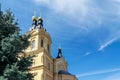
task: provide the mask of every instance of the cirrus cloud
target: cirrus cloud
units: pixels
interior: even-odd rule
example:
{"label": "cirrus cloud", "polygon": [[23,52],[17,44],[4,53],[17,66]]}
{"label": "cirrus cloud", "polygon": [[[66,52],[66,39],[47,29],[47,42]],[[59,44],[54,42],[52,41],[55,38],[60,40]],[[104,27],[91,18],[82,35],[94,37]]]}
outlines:
{"label": "cirrus cloud", "polygon": [[[98,2],[95,0],[34,0],[34,2],[38,5],[44,6],[48,8],[48,9],[52,9],[50,10],[52,11],[66,16],[63,17],[73,18],[71,19],[78,19],[75,21],[83,22],[81,23],[85,22],[89,22],[88,23],[92,21],[92,22],[96,23],[101,24],[103,20],[109,17],[108,15],[117,15],[118,12],[119,14],[119,8],[118,3],[119,5],[119,0],[106,0],[105,3],[107,4],[103,4],[103,1],[98,1]],[[103,6],[105,7],[102,7]],[[115,12],[117,13],[114,13]]]}
{"label": "cirrus cloud", "polygon": [[113,68],[115,69],[110,69],[97,71],[89,72],[77,75],[77,77],[82,77],[94,75],[100,74],[109,73],[113,72],[120,71],[120,68]]}

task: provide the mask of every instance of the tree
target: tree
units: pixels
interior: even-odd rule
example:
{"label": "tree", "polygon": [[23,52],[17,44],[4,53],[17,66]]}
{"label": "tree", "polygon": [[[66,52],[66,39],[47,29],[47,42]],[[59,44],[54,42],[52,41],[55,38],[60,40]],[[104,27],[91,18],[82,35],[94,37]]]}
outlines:
{"label": "tree", "polygon": [[3,11],[0,11],[0,80],[32,80],[33,76],[30,72],[29,74],[29,68],[32,64],[32,60],[33,56],[24,56],[23,53],[24,53],[23,50],[27,48],[29,44],[28,38],[31,36],[27,34],[21,35],[20,32],[20,28],[18,27],[18,23],[13,14],[10,10],[9,8],[7,11],[6,9],[6,13],[3,13]]}

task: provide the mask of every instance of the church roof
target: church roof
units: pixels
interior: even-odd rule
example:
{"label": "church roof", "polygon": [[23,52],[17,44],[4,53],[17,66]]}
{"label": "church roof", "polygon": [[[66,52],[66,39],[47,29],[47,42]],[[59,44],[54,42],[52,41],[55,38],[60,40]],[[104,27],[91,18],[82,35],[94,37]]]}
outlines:
{"label": "church roof", "polygon": [[60,74],[71,75],[73,75],[67,71],[63,70],[61,70],[57,73]]}

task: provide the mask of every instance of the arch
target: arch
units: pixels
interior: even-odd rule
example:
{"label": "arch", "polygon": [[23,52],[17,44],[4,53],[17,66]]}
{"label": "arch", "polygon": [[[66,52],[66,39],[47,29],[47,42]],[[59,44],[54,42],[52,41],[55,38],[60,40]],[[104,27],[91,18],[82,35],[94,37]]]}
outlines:
{"label": "arch", "polygon": [[49,53],[50,51],[50,46],[51,45],[47,44],[47,49]]}
{"label": "arch", "polygon": [[35,49],[35,40],[33,40],[32,43],[32,49]]}
{"label": "arch", "polygon": [[41,39],[41,47],[43,47],[44,43],[43,39]]}

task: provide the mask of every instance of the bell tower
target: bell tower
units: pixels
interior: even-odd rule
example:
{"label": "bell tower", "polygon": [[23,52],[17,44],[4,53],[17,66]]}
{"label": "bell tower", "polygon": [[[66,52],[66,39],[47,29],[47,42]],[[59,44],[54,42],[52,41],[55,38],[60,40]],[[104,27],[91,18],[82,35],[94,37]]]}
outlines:
{"label": "bell tower", "polygon": [[33,63],[31,67],[30,68],[30,72],[34,75],[34,79],[32,80],[77,80],[77,78],[75,76],[68,72],[68,64],[63,55],[62,54],[62,50],[59,46],[58,51],[58,53],[56,58],[53,58],[52,55],[51,50],[52,40],[50,35],[46,30],[43,25],[43,20],[42,16],[38,17],[36,17],[36,12],[34,12],[34,16],[32,18],[32,25],[29,31],[28,32],[30,35],[29,41],[30,43],[29,47],[25,50],[26,56],[32,55],[36,55],[35,56],[33,59]]}
{"label": "bell tower", "polygon": [[26,51],[26,55],[35,55],[35,56],[33,60],[33,64],[30,68],[30,72],[34,74],[34,80],[53,80],[53,59],[51,55],[51,48],[52,42],[51,38],[49,34],[43,26],[43,20],[42,16],[41,16],[37,18],[36,16],[36,12],[34,12],[34,16],[32,18],[32,22],[33,20],[32,26],[29,31],[29,33],[31,37],[29,39],[30,43],[29,47],[24,51]]}

